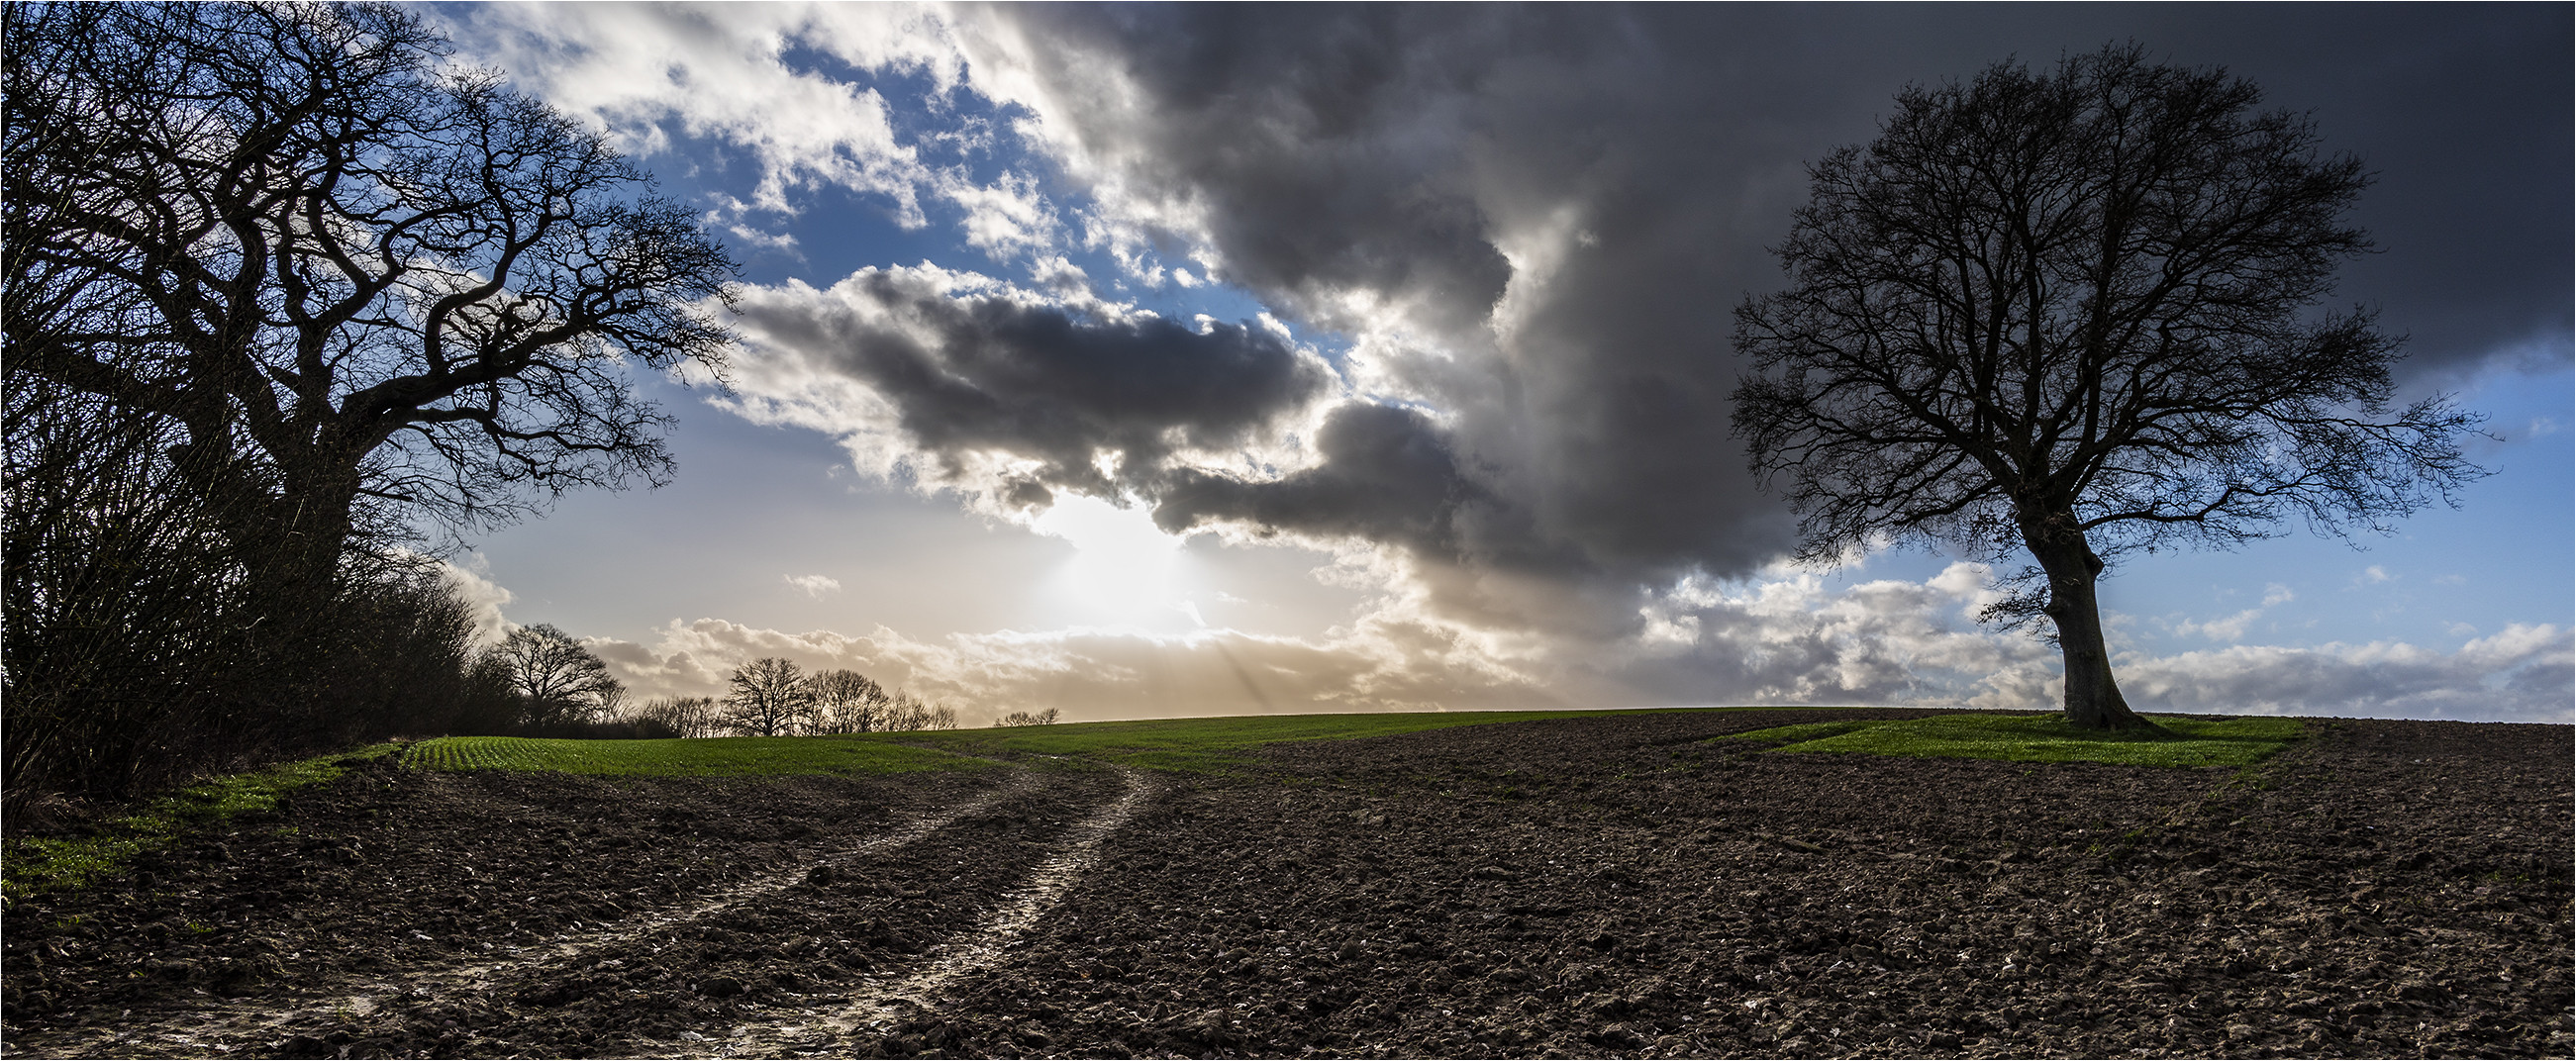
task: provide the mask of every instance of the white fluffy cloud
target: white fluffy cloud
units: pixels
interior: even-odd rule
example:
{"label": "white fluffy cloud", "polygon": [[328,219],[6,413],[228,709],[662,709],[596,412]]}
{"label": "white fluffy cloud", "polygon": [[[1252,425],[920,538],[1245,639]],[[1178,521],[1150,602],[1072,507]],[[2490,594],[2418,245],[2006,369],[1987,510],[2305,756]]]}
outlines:
{"label": "white fluffy cloud", "polygon": [[518,626],[506,618],[504,609],[516,599],[514,594],[491,579],[488,566],[478,553],[463,566],[445,561],[438,561],[439,575],[452,586],[469,608],[474,628],[472,643],[477,648],[493,646],[504,640]]}
{"label": "white fluffy cloud", "polygon": [[801,576],[788,575],[782,577],[785,583],[798,589],[810,597],[819,600],[827,594],[839,592],[843,587],[837,579],[818,574],[810,574]]}
{"label": "white fluffy cloud", "polygon": [[914,69],[951,83],[957,71],[955,51],[941,42],[938,25],[918,9],[886,5],[672,4],[479,4],[457,11],[459,36],[475,45],[477,59],[496,64],[533,92],[566,112],[590,117],[624,138],[630,150],[647,157],[668,149],[672,133],[727,142],[752,152],[762,168],[755,203],[765,209],[793,213],[790,191],[822,182],[886,197],[909,222],[919,223],[918,189],[938,180],[894,131],[886,102],[876,91],[789,66],[785,54],[797,44],[817,44],[865,69]]}
{"label": "white fluffy cloud", "polygon": [[2242,713],[2566,722],[2576,713],[2567,692],[2576,681],[2576,639],[2555,625],[2516,625],[2447,653],[2406,643],[2330,644],[2308,648],[2239,646],[2160,657],[2129,653],[2118,660],[2123,688],[2132,703],[2189,712]]}

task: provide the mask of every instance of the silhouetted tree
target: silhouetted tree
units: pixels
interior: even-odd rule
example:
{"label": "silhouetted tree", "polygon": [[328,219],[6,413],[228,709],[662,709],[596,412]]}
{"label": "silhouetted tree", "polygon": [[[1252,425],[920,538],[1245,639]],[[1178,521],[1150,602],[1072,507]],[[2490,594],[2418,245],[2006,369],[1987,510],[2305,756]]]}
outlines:
{"label": "silhouetted tree", "polygon": [[636,720],[667,729],[675,736],[689,738],[714,737],[724,730],[719,701],[709,697],[668,697],[648,700],[636,712]]}
{"label": "silhouetted tree", "polygon": [[1011,727],[1045,725],[1054,724],[1059,718],[1059,709],[1051,707],[1038,712],[1014,711],[1001,716],[996,722],[996,726]]}
{"label": "silhouetted tree", "polygon": [[665,202],[595,134],[501,87],[497,74],[447,66],[443,41],[410,12],[382,4],[0,4],[0,107],[6,126],[0,185],[0,359],[7,397],[5,690],[8,800],[41,787],[113,792],[234,757],[359,734],[509,727],[510,698],[457,632],[461,605],[408,544],[426,527],[487,525],[519,515],[563,488],[667,475],[660,411],[633,398],[625,367],[720,369],[726,335],[714,320],[734,267],[685,210]]}
{"label": "silhouetted tree", "polygon": [[2321,155],[2312,122],[2294,113],[2258,111],[2258,88],[2223,72],[2150,64],[2134,46],[2068,58],[2046,74],[1998,64],[1968,83],[1905,90],[1873,143],[1837,150],[1812,167],[1812,197],[1778,251],[1791,287],[1740,306],[1734,344],[1756,367],[1735,393],[1734,424],[1764,482],[1780,485],[1802,518],[1803,558],[1828,561],[1879,540],[1948,541],[1997,558],[2018,546],[2037,560],[1990,618],[2049,617],[2064,658],[2067,720],[2085,729],[2143,727],[2116,688],[2099,617],[2095,581],[2123,552],[2181,545],[2227,546],[2268,535],[2290,515],[2328,532],[2379,529],[2478,474],[2456,445],[2477,419],[2434,397],[2388,413],[2398,341],[2379,332],[2370,312],[2318,313],[2340,261],[2371,249],[2364,233],[2342,219],[2369,179],[2357,158]]}
{"label": "silhouetted tree", "polygon": [[539,730],[585,721],[601,707],[601,698],[613,688],[621,696],[624,688],[609,675],[605,663],[570,635],[548,623],[514,629],[490,654],[503,665],[512,688],[523,698],[525,718],[529,727]]}
{"label": "silhouetted tree", "polygon": [[648,177],[610,151],[602,135],[503,87],[497,73],[446,66],[446,43],[415,14],[386,4],[11,4],[7,10],[5,195],[8,371],[146,415],[170,438],[171,466],[226,534],[259,547],[239,554],[275,623],[324,601],[352,534],[427,519],[460,528],[525,513],[532,494],[667,475],[663,413],[632,395],[625,365],[719,368],[728,337],[708,309],[725,301],[734,265],[685,208],[653,197]]}
{"label": "silhouetted tree", "polygon": [[883,730],[900,732],[956,729],[958,724],[955,709],[929,702],[907,691],[899,690],[892,694],[885,713]]}
{"label": "silhouetted tree", "polygon": [[839,669],[814,673],[806,679],[813,701],[811,732],[827,734],[871,732],[882,728],[886,711],[891,702],[891,695],[878,683],[855,671]]}
{"label": "silhouetted tree", "polygon": [[805,722],[813,706],[813,694],[796,664],[786,659],[763,658],[737,668],[730,678],[725,717],[730,728],[745,735],[766,736],[793,735]]}

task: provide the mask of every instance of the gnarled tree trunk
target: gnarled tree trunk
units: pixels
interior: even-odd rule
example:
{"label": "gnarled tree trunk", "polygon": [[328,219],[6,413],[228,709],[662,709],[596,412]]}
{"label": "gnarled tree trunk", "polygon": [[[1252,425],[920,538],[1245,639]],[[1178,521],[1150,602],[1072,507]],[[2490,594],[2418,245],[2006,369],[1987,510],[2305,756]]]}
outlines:
{"label": "gnarled tree trunk", "polygon": [[2097,580],[2105,565],[2092,550],[2071,510],[2060,509],[2035,519],[2024,517],[2020,527],[2026,543],[2048,578],[2048,599],[2044,609],[2055,625],[2063,658],[2065,683],[2064,708],[2068,724],[2083,730],[2117,730],[2150,728],[2152,724],[2130,710],[2118,688],[2110,666],[2096,592]]}

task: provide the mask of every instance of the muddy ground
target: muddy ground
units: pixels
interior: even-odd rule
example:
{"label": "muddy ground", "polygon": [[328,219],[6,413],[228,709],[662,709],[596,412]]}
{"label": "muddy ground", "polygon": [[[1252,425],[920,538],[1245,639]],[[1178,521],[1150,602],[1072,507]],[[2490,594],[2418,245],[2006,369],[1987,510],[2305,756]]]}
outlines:
{"label": "muddy ground", "polygon": [[1813,715],[1705,713],[1613,716],[1274,747],[1232,776],[1153,774],[1034,761],[977,773],[862,779],[623,780],[367,769],[85,892],[22,903],[6,911],[1,1050],[10,1056],[2558,1056],[2572,1053],[2570,727],[2335,721],[2249,778],[2231,771],[1756,754],[1762,746],[1705,739]]}

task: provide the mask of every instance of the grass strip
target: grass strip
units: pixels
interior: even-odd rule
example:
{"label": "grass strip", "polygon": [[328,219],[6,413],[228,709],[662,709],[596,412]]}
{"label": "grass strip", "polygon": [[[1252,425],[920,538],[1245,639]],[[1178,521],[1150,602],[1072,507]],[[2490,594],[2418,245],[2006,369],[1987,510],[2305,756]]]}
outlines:
{"label": "grass strip", "polygon": [[995,758],[1048,757],[1189,772],[1220,773],[1247,763],[1245,751],[1271,743],[1391,736],[1459,726],[1673,710],[1775,710],[1771,708],[1346,713],[1116,721],[968,730],[862,734],[824,737],[748,737],[659,740],[573,740],[485,737],[438,738],[413,745],[402,761],[409,767],[446,770],[550,770],[593,775],[754,776],[830,773],[874,774],[979,768]]}
{"label": "grass strip", "polygon": [[2106,732],[2075,729],[2060,715],[2005,715],[1965,713],[1895,721],[1813,723],[1734,734],[1720,739],[1788,742],[1772,752],[1853,753],[1922,758],[1937,757],[2039,762],[2085,761],[2170,767],[2248,766],[2269,757],[2304,735],[2304,724],[2298,719],[2265,717],[2201,718],[2151,715],[2158,730]]}
{"label": "grass strip", "polygon": [[555,771],[600,776],[768,776],[810,774],[871,775],[986,768],[992,764],[935,748],[895,742],[886,734],[821,737],[742,737],[647,740],[587,740],[493,737],[450,737],[418,742],[403,755],[405,766],[443,770]]}
{"label": "grass strip", "polygon": [[1311,714],[1116,721],[905,734],[904,739],[979,756],[1039,755],[1080,758],[1146,768],[1218,774],[1250,762],[1245,753],[1262,745],[1287,742],[1355,739],[1400,735],[1461,726],[1668,711],[1749,710],[1745,708],[1692,708],[1678,709],[1491,711]]}
{"label": "grass strip", "polygon": [[261,770],[214,779],[144,801],[134,813],[101,823],[90,836],[66,838],[11,838],[0,849],[0,895],[12,904],[48,892],[82,887],[95,878],[118,871],[142,852],[162,848],[190,832],[214,828],[236,815],[273,809],[281,795],[337,778],[356,762],[392,754],[398,746],[386,743],[343,753],[269,766]]}

